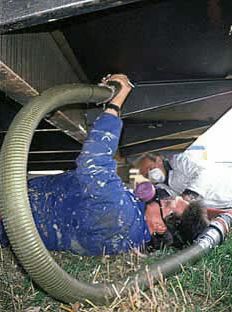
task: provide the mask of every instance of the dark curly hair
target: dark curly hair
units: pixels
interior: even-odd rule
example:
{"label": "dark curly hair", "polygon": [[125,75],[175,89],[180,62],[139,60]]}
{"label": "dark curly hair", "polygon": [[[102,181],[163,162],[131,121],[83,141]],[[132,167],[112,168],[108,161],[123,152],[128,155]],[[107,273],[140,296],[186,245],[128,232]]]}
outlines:
{"label": "dark curly hair", "polygon": [[209,223],[207,216],[206,209],[201,201],[192,200],[188,207],[180,217],[175,213],[165,218],[165,222],[169,233],[171,233],[172,239],[172,246],[179,248],[187,244],[192,244],[199,234],[200,234],[205,230]]}
{"label": "dark curly hair", "polygon": [[151,241],[146,245],[148,252],[151,252],[155,249],[161,249],[165,247],[173,246],[177,248],[181,248],[188,244],[192,244],[199,234],[201,234],[209,224],[209,219],[208,221],[206,210],[202,202],[194,200],[190,202],[188,207],[180,217],[175,212],[164,219],[164,220],[168,230],[163,234],[155,234],[151,236]]}

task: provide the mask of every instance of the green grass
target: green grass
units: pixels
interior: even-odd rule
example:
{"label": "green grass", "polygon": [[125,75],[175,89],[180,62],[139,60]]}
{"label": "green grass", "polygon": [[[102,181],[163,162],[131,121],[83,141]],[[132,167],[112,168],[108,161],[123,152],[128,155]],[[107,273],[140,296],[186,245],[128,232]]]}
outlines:
{"label": "green grass", "polygon": [[[118,298],[108,307],[96,307],[93,303],[85,304],[78,304],[76,310],[67,305],[61,305],[61,303],[53,299],[35,286],[27,275],[16,261],[10,249],[0,249],[0,311],[10,312],[19,311],[37,311],[34,308],[41,312],[50,311],[91,311],[95,312],[126,311],[160,311],[158,312],[189,311],[232,311],[232,234],[224,244],[214,249],[206,256],[193,266],[185,266],[180,274],[165,279],[157,285],[151,287],[145,293],[137,287],[126,297]],[[90,282],[96,282],[117,280],[138,269],[147,263],[174,253],[173,249],[158,251],[153,255],[153,259],[144,259],[134,255],[130,254],[113,257],[83,257],[75,256],[69,253],[52,253],[57,262],[68,272],[79,279]]]}

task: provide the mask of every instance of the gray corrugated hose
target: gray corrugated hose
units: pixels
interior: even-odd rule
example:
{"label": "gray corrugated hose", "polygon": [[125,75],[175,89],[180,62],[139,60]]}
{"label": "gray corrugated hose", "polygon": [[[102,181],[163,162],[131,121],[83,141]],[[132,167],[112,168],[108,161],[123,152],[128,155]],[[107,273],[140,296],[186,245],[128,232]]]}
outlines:
{"label": "gray corrugated hose", "polygon": [[200,244],[196,244],[172,257],[158,262],[147,267],[147,270],[142,270],[122,281],[112,284],[90,284],[79,281],[73,278],[60,268],[52,258],[42,242],[35,226],[30,207],[27,191],[27,161],[29,149],[33,134],[40,121],[50,112],[66,104],[96,102],[103,102],[111,97],[112,92],[109,88],[90,85],[74,84],[76,85],[66,85],[53,88],[45,92],[40,96],[36,97],[20,110],[11,125],[6,136],[2,147],[0,168],[1,172],[0,178],[1,192],[1,213],[3,217],[5,227],[13,249],[17,257],[25,269],[37,284],[52,296],[61,301],[71,303],[87,299],[99,304],[105,304],[115,297],[117,292],[123,294],[136,283],[143,289],[149,287],[148,274],[156,280],[160,279],[161,274],[167,275],[180,269],[183,264],[190,261],[195,261],[212,247]]}

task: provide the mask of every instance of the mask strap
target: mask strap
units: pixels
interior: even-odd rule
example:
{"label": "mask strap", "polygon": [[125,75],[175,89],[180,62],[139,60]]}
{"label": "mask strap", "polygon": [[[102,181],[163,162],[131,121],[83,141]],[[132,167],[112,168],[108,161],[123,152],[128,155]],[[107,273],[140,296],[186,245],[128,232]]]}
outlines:
{"label": "mask strap", "polygon": [[166,224],[163,216],[163,212],[162,207],[160,201],[158,203],[159,205],[161,218],[164,223],[165,224]]}

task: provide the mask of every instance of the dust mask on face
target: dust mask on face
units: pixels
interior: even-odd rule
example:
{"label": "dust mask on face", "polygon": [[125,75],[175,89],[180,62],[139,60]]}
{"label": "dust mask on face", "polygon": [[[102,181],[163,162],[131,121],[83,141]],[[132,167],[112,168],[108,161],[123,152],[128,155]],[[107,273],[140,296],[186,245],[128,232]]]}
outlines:
{"label": "dust mask on face", "polygon": [[155,168],[153,169],[148,172],[148,176],[149,180],[153,183],[163,183],[165,180],[165,175],[162,171],[162,170],[158,168]]}

